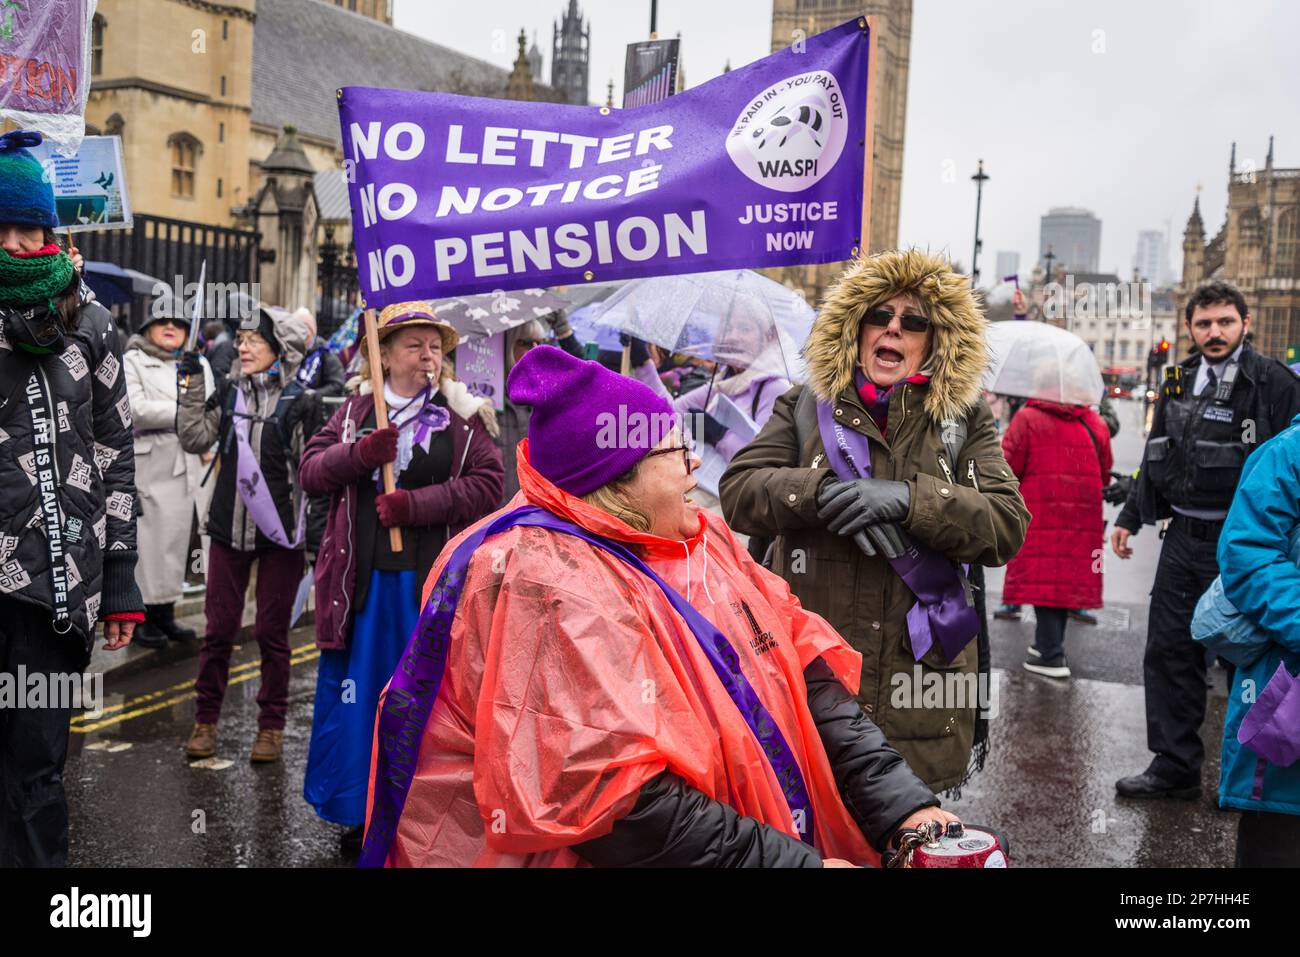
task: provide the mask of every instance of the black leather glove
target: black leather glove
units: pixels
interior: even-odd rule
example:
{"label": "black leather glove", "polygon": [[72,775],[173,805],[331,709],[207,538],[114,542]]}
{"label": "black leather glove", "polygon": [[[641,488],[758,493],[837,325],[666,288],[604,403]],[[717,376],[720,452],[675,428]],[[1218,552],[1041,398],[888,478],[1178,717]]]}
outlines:
{"label": "black leather glove", "polygon": [[1126,503],[1134,482],[1133,477],[1123,475],[1112,470],[1111,475],[1114,481],[1103,489],[1102,496],[1106,503],[1114,505],[1122,505]]}
{"label": "black leather glove", "polygon": [[632,368],[637,368],[651,359],[647,343],[624,332],[620,336],[620,343],[624,346],[630,346],[630,364]]}
{"label": "black leather glove", "polygon": [[185,376],[195,376],[202,377],[203,372],[200,353],[196,351],[187,351],[182,354],[177,364],[177,369],[178,375]]}
{"label": "black leather glove", "polygon": [[885,522],[899,522],[906,518],[910,504],[910,489],[906,482],[867,478],[844,482],[831,482],[824,485],[818,495],[818,518],[827,524],[828,530],[844,536],[850,536],[869,525],[875,525]]}
{"label": "black leather glove", "polygon": [[852,535],[854,540],[866,555],[873,556],[879,554],[888,560],[897,559],[906,553],[911,547],[910,539],[896,523],[883,523],[876,525],[870,525]]}
{"label": "black leather glove", "polygon": [[703,425],[702,430],[702,437],[705,443],[715,446],[724,438],[728,431],[725,426],[707,412],[699,412]]}

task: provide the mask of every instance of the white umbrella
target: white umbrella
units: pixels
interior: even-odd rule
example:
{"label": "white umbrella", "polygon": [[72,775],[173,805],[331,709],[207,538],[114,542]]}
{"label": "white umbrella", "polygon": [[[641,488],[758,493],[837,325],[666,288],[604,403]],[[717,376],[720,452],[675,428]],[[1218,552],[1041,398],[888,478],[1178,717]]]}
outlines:
{"label": "white umbrella", "polygon": [[1097,361],[1089,346],[1077,335],[1045,322],[1026,320],[1008,320],[989,324],[986,335],[990,356],[990,363],[983,382],[984,389],[998,394],[1041,399],[1064,404],[1093,405],[1100,401],[1104,387]]}
{"label": "white umbrella", "polygon": [[597,308],[596,322],[676,352],[684,353],[737,368],[748,368],[779,374],[792,381],[801,381],[807,376],[800,352],[816,314],[799,293],[748,269],[661,277],[630,281]]}

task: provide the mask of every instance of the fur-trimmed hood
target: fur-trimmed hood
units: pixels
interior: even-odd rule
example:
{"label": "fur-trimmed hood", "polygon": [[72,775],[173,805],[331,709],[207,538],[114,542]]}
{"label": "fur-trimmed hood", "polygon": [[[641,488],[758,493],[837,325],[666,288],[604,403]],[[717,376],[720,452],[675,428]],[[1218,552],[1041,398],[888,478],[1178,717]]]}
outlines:
{"label": "fur-trimmed hood", "polygon": [[925,411],[936,423],[965,416],[981,395],[981,382],[988,360],[985,336],[986,319],[971,290],[969,278],[953,271],[946,258],[915,249],[887,251],[858,261],[829,287],[804,350],[811,388],[820,399],[831,401],[853,382],[859,354],[859,337],[865,311],[896,295],[909,292],[919,298],[935,330],[933,352],[923,367],[931,376],[924,402]]}

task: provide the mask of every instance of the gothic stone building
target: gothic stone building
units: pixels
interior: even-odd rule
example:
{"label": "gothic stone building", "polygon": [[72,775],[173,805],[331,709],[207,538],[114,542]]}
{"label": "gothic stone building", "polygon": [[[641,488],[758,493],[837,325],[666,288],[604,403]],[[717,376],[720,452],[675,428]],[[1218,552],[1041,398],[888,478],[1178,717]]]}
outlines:
{"label": "gothic stone building", "polygon": [[[342,152],[335,90],[346,85],[404,88],[500,97],[506,94],[509,71],[393,28],[388,0],[99,0],[93,30],[92,83],[86,116],[89,133],[121,134],[133,209],[140,213],[215,226],[253,226],[257,199],[269,179],[265,165],[280,144],[304,153],[317,177],[322,220],[337,220],[346,231],[347,201],[341,182]],[[554,99],[548,87],[530,83],[527,99]],[[287,126],[293,130],[292,143],[281,144]]]}
{"label": "gothic stone building", "polygon": [[571,0],[561,21],[556,22],[553,27],[553,47],[551,71],[551,86],[563,93],[565,102],[577,105],[588,104],[589,86],[590,35],[589,21],[584,21],[577,5],[577,0]]}
{"label": "gothic stone building", "polygon": [[1185,231],[1182,281],[1176,292],[1179,314],[1177,353],[1180,358],[1189,354],[1191,344],[1182,315],[1187,298],[1198,283],[1211,277],[1230,280],[1242,290],[1251,313],[1255,347],[1261,352],[1286,361],[1288,347],[1300,345],[1300,168],[1284,169],[1275,167],[1272,137],[1263,169],[1237,168],[1235,143],[1229,169],[1228,205],[1223,225],[1208,243],[1197,197]]}
{"label": "gothic stone building", "polygon": [[[799,35],[808,36],[832,28],[852,18],[867,15],[878,17],[877,62],[874,72],[876,119],[870,252],[875,252],[896,247],[898,237],[912,12],[912,0],[773,0],[772,52],[789,46]],[[809,303],[817,306],[828,284],[843,271],[847,263],[779,267],[765,272],[792,288],[801,289]]]}

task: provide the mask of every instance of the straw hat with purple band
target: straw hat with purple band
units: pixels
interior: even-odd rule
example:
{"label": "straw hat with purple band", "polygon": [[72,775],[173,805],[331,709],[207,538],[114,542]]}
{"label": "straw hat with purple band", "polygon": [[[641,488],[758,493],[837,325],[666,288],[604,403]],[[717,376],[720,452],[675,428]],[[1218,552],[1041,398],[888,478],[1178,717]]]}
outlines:
{"label": "straw hat with purple band", "polygon": [[[377,319],[377,332],[380,343],[401,329],[416,326],[432,326],[439,330],[442,341],[442,349],[444,356],[455,348],[460,339],[459,334],[449,322],[436,316],[431,303],[427,301],[411,301],[392,304],[382,310]],[[366,348],[363,330],[359,345],[364,356]]]}

